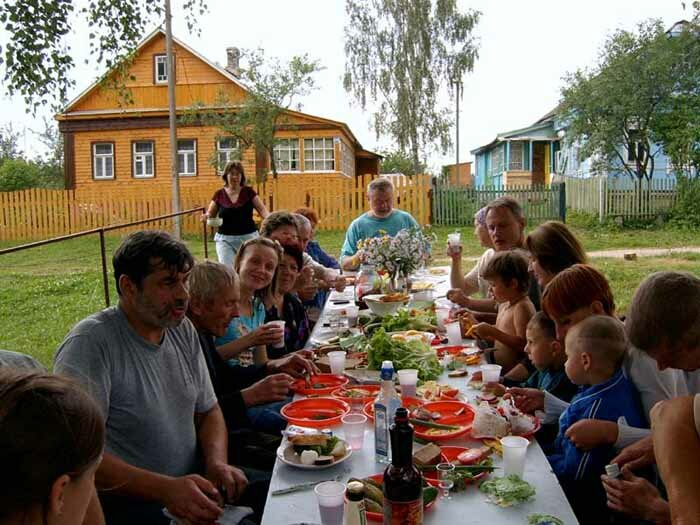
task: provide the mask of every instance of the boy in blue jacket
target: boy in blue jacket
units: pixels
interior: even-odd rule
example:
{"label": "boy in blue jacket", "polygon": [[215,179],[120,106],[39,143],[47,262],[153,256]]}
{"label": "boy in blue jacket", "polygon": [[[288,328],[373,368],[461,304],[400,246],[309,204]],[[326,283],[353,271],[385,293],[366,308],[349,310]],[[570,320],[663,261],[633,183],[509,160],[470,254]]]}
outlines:
{"label": "boy in blue jacket", "polygon": [[567,429],[580,419],[598,419],[616,422],[622,418],[626,424],[637,427],[646,426],[637,392],[633,384],[625,376],[621,366],[628,344],[623,325],[617,319],[607,316],[592,316],[570,328],[565,341],[566,360],[565,371],[570,380],[582,388],[559,418],[559,432],[548,459],[581,523],[591,523],[608,514],[605,493],[600,480],[605,467],[616,454],[613,446],[602,446],[586,451],[577,448],[566,436]]}

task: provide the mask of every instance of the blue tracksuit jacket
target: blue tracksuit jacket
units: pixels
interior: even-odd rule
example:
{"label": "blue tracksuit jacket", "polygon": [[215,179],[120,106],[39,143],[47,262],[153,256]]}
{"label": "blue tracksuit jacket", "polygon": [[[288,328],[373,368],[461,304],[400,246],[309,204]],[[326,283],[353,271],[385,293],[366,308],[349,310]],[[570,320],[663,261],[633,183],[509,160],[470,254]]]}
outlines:
{"label": "blue tracksuit jacket", "polygon": [[648,426],[644,417],[636,388],[623,373],[621,368],[607,382],[586,388],[574,396],[569,406],[562,414],[559,421],[559,432],[554,445],[553,452],[548,457],[553,470],[562,483],[586,481],[600,483],[599,476],[604,473],[604,467],[617,454],[612,446],[597,447],[589,451],[578,450],[565,435],[568,428],[577,421],[588,418],[617,422],[618,418],[624,417],[627,423],[633,427],[644,428]]}

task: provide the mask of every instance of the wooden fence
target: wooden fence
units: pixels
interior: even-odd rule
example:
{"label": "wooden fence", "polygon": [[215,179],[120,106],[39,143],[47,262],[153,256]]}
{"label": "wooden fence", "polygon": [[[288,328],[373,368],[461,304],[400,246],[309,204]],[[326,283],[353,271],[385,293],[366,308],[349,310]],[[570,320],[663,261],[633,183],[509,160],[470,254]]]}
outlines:
{"label": "wooden fence", "polygon": [[[67,190],[30,189],[16,192],[0,192],[0,241],[7,240],[11,241],[41,239],[83,231],[88,229],[134,221],[171,213],[172,207],[170,191],[155,190],[139,195],[104,194]],[[366,187],[374,176],[368,175],[351,178],[322,175],[281,176],[254,187],[269,210],[291,210],[305,205],[316,210],[320,219],[319,229],[345,229],[354,218],[367,210]],[[421,225],[430,221],[430,175],[420,175],[394,181],[396,188],[396,205],[412,214]],[[184,189],[181,194],[181,210],[207,206],[217,185],[212,182],[193,189]],[[202,225],[195,216],[183,217],[183,232],[197,234]],[[148,228],[171,229],[170,221],[149,223]]]}
{"label": "wooden fence", "polygon": [[569,209],[596,214],[602,222],[606,217],[639,218],[652,218],[670,211],[675,202],[677,196],[675,179],[632,180],[628,178],[612,179],[604,177],[583,179],[575,178],[565,178],[566,190],[566,204]]}
{"label": "wooden fence", "polygon": [[433,224],[443,226],[469,226],[473,224],[475,212],[496,198],[506,196],[516,199],[522,206],[528,222],[536,223],[552,219],[565,220],[564,195],[564,185],[538,186],[515,186],[506,188],[494,187],[461,187],[447,186],[438,184],[434,187],[433,200]]}

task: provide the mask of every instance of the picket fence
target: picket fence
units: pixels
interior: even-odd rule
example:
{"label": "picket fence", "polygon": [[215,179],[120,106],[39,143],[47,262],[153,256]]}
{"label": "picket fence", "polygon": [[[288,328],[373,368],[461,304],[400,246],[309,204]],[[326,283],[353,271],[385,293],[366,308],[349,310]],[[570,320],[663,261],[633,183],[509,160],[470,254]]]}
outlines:
{"label": "picket fence", "polygon": [[[0,192],[0,241],[16,241],[44,239],[100,227],[145,219],[173,212],[170,190],[152,190],[139,195],[110,194],[70,190],[29,189],[15,192]],[[363,175],[352,178],[323,175],[301,175],[297,176],[281,176],[253,186],[269,210],[293,210],[302,206],[313,208],[320,217],[319,229],[345,229],[353,219],[368,209],[366,187],[373,175]],[[394,179],[396,205],[413,215],[420,224],[429,224],[431,210],[429,198],[430,175],[418,175],[411,178]],[[199,187],[183,189],[181,193],[181,210],[207,206],[216,187],[210,184]],[[187,216],[181,221],[184,233],[196,234],[201,231],[201,224],[196,216]],[[148,223],[149,228],[171,229],[170,221]]]}

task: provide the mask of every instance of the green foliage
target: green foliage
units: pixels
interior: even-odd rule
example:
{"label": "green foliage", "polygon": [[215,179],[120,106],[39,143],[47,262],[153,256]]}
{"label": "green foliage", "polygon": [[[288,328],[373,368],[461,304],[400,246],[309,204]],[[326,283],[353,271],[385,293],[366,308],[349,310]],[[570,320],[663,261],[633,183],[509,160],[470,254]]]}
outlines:
{"label": "green foliage", "polygon": [[23,159],[7,159],[0,167],[0,191],[15,191],[30,188],[37,186],[40,176],[40,168],[34,163],[27,162]]}
{"label": "green foliage", "polygon": [[388,174],[397,173],[401,173],[408,176],[419,174],[426,173],[427,169],[427,165],[424,163],[418,163],[417,170],[411,157],[403,152],[399,151],[385,151],[380,154],[384,157],[381,163],[381,173]]}
{"label": "green foliage", "polygon": [[[86,36],[89,43],[90,62],[112,68],[120,64],[124,67],[132,50],[143,37],[147,29],[162,21],[164,10],[163,0],[92,0],[81,8],[76,0],[6,0],[0,3],[0,23],[8,37],[4,49],[0,47],[0,64],[4,66],[4,84],[9,95],[19,94],[34,113],[41,106],[49,104],[56,111],[61,109],[69,89],[75,86],[75,80],[69,76],[76,63],[72,59],[73,45],[84,46]],[[195,29],[195,21],[208,9],[204,0],[185,0],[183,7],[188,28]],[[86,20],[89,27],[88,35],[71,31],[78,19]],[[120,68],[121,76],[126,69]]]}
{"label": "green foliage", "polygon": [[373,126],[378,136],[387,135],[395,140],[399,151],[409,152],[416,173],[420,163],[430,149],[437,147],[444,153],[450,148],[451,109],[438,105],[439,94],[446,89],[452,94],[452,80],[461,80],[465,73],[471,71],[477,56],[478,43],[472,34],[479,20],[480,12],[472,10],[460,13],[456,0],[346,0],[345,50],[346,60],[344,85],[363,109],[373,105]]}
{"label": "green foliage", "polygon": [[700,178],[690,178],[679,174],[677,177],[677,196],[676,201],[670,215],[671,223],[676,226],[694,230],[700,227]]}
{"label": "green foliage", "polygon": [[11,123],[4,126],[0,131],[0,166],[5,160],[14,159],[21,157],[22,153],[18,146],[19,138],[19,133],[15,132],[11,124]]}

